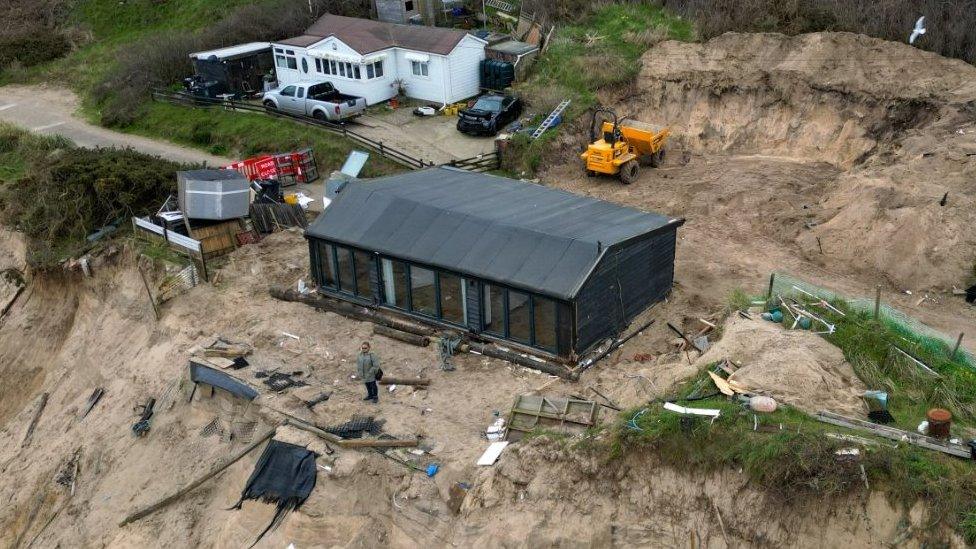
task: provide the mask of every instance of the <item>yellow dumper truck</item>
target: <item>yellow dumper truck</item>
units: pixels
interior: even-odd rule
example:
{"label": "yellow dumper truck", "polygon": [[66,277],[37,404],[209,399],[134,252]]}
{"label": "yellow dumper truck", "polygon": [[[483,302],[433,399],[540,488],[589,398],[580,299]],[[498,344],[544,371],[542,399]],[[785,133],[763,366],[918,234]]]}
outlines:
{"label": "yellow dumper truck", "polygon": [[[630,184],[637,179],[641,163],[646,163],[653,167],[660,165],[663,161],[665,151],[664,146],[670,133],[669,128],[658,128],[641,122],[629,120],[618,121],[616,114],[612,109],[601,107],[594,111],[590,129],[590,142],[586,151],[581,154],[588,175],[593,177],[597,174],[618,175],[623,183]],[[597,135],[597,116],[601,113],[606,113],[599,123],[599,135]],[[608,115],[612,119],[606,120]]]}

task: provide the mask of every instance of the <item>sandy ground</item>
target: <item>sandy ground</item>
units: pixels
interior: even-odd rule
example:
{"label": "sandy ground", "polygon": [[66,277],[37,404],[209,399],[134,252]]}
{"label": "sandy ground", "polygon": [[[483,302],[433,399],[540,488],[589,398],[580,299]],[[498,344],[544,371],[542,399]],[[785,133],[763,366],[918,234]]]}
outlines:
{"label": "sandy ground", "polygon": [[[614,398],[630,386],[644,400],[662,395],[699,366],[685,366],[671,346],[664,319],[684,324],[680,311],[703,315],[681,290],[649,314],[659,322],[573,384],[477,355],[456,356],[457,372],[440,371],[436,352],[371,335],[371,325],[269,298],[268,287],[308,277],[302,236],[287,231],[236,251],[221,270],[219,285],[202,285],[166,303],[155,321],[131,253],[123,249],[96,258],[90,280],[76,273],[37,277],[0,326],[0,377],[19,380],[0,389],[0,478],[18,480],[0,483],[0,545],[75,546],[81,547],[248,546],[271,518],[273,507],[252,501],[230,512],[260,452],[256,451],[170,507],[122,529],[116,525],[127,514],[176,490],[243,446],[248,438],[203,437],[200,430],[215,419],[224,430],[236,432],[248,423],[256,435],[281,421],[280,410],[326,426],[341,423],[355,414],[371,414],[384,422],[384,433],[402,437],[421,435],[425,456],[400,455],[421,468],[432,462],[442,467],[434,479],[377,453],[341,449],[327,456],[324,444],[305,432],[282,428],[276,438],[305,445],[321,454],[316,488],[307,503],[257,545],[266,547],[414,547],[443,546],[472,547],[685,545],[690,534],[713,546],[761,543],[807,547],[894,539],[903,526],[924,520],[924,512],[910,514],[873,497],[837,507],[799,502],[779,510],[734,472],[706,477],[650,463],[641,453],[614,463],[540,440],[515,444],[492,469],[474,465],[487,444],[481,431],[510,407],[515,396],[545,385],[546,395],[567,397],[592,385]],[[202,390],[192,398],[186,371],[189,351],[216,334],[254,344],[249,367],[233,372],[263,392],[253,404]],[[363,387],[351,377],[358,341],[371,339],[389,375],[425,375],[431,379],[430,389],[383,391],[379,406],[362,402]],[[273,394],[253,375],[259,369],[293,371],[310,386]],[[129,429],[138,416],[135,407],[151,396],[159,399],[150,434],[136,439]],[[458,516],[447,507],[451,486],[459,481],[471,486]],[[28,446],[21,446],[42,391],[51,395]],[[71,455],[81,455],[74,490],[51,481],[60,471],[72,469]],[[105,395],[84,420],[79,415],[94,387],[105,387]],[[332,397],[309,411],[301,401],[326,390]],[[630,360],[638,352],[662,357],[652,365]],[[715,523],[713,504],[722,510],[725,532]],[[602,410],[600,421],[610,421],[613,412]]]}
{"label": "sandy ground", "polygon": [[[583,177],[576,155],[583,142],[576,135],[561,138],[566,162],[543,175],[544,183],[688,219],[679,238],[675,292],[638,321],[657,322],[572,384],[476,355],[457,357],[455,373],[438,369],[436,351],[371,336],[371,325],[269,298],[268,287],[308,278],[307,249],[299,233],[279,233],[230,255],[216,285],[204,284],[166,303],[155,320],[130,249],[108,250],[93,261],[94,278],[64,272],[35,277],[0,323],[0,512],[0,545],[77,547],[247,546],[271,518],[272,507],[255,501],[230,512],[258,456],[257,450],[172,506],[122,529],[116,525],[128,512],[173,491],[243,446],[247,438],[200,437],[201,429],[214,419],[231,431],[251,422],[258,433],[280,422],[279,409],[328,426],[368,412],[384,421],[384,431],[395,436],[421,435],[426,453],[415,461],[442,466],[433,479],[377,453],[342,450],[321,457],[317,487],[305,505],[257,546],[305,547],[770,546],[825,547],[892,544],[909,525],[926,531],[931,521],[920,504],[906,510],[875,495],[840,502],[770,500],[734,469],[715,474],[664,466],[638,451],[613,462],[582,447],[538,440],[516,443],[489,469],[473,464],[487,445],[481,431],[520,394],[541,387],[552,397],[586,393],[590,385],[629,407],[660,396],[711,358],[675,354],[666,320],[690,330],[702,318],[717,315],[732,288],[761,289],[771,270],[784,270],[846,292],[865,294],[882,282],[892,302],[946,331],[976,328],[976,312],[945,291],[965,277],[974,260],[970,146],[976,147],[968,110],[976,69],[907,47],[840,33],[796,37],[726,35],[704,45],[665,42],[648,53],[637,88],[619,104],[647,122],[672,124],[675,134],[665,168],[645,171],[635,185]],[[760,370],[742,378],[788,401],[801,395],[813,376],[828,375],[842,408],[858,386],[841,357],[820,340],[791,336],[772,326],[733,323],[711,353],[736,355]],[[250,367],[236,372],[264,393],[252,405],[200,393],[189,403],[190,386],[185,380],[189,350],[217,334],[255,345]],[[390,375],[424,374],[432,379],[429,390],[382,392],[379,406],[361,402],[362,386],[350,378],[358,342],[371,338]],[[271,395],[254,375],[257,369],[295,371],[310,387]],[[151,396],[160,400],[151,433],[139,440],[130,433],[137,406]],[[10,233],[0,233],[0,261],[22,266],[23,245]],[[766,371],[783,363],[769,356],[776,341],[787,347],[805,372]],[[75,491],[51,480],[80,454]],[[459,481],[470,486],[457,516],[447,506],[450,488]],[[326,453],[322,442],[289,429],[276,435]],[[50,396],[28,445],[23,440],[43,392]],[[79,415],[94,387],[105,387],[105,396],[84,420]],[[300,399],[328,390],[333,396],[310,412]],[[919,289],[936,297],[915,306]],[[945,189],[951,193],[946,207],[937,204]],[[914,85],[892,83],[909,74]]]}
{"label": "sandy ground", "polygon": [[[841,32],[789,38],[777,35],[724,35],[705,44],[665,42],[648,51],[636,86],[615,107],[649,123],[670,125],[673,132],[664,168],[643,170],[637,183],[627,186],[612,178],[587,178],[572,152],[583,148],[584,130],[563,139],[564,162],[548,170],[541,178],[545,183],[579,193],[686,218],[687,224],[679,231],[676,284],[709,303],[720,303],[734,287],[760,293],[772,271],[781,271],[854,297],[873,297],[875,285],[883,285],[885,301],[951,336],[976,333],[976,309],[950,291],[971,282],[976,264],[976,232],[971,230],[975,191],[976,126],[968,106],[976,97],[976,67],[902,45]],[[963,345],[976,350],[976,338],[968,337]]]}
{"label": "sandy ground", "polygon": [[202,163],[212,166],[225,165],[232,161],[190,148],[138,136],[117,132],[88,123],[77,114],[79,104],[77,96],[71,91],[61,87],[42,85],[11,85],[0,87],[0,120],[11,123],[37,133],[62,135],[72,140],[76,145],[90,148],[99,147],[132,148],[141,152],[185,163]]}

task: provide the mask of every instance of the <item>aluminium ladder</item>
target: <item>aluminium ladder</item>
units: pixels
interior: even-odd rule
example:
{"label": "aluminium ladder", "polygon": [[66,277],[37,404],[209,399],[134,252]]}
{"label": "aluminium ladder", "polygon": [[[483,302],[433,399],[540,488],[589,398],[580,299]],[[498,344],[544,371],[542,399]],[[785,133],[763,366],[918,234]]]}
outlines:
{"label": "aluminium ladder", "polygon": [[552,111],[532,133],[530,138],[536,139],[544,133],[549,128],[568,106],[571,102],[571,100],[564,100],[558,104],[556,108]]}

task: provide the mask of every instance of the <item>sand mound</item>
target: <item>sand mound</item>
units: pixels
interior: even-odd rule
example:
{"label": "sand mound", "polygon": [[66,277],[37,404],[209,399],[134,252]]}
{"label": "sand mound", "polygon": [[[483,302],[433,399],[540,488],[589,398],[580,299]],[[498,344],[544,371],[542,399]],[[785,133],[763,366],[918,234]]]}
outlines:
{"label": "sand mound", "polygon": [[772,396],[780,401],[811,413],[827,410],[847,415],[860,416],[865,413],[860,397],[865,388],[839,349],[813,333],[799,330],[787,330],[777,324],[760,320],[748,320],[733,316],[725,323],[723,336],[697,362],[701,366],[727,358],[742,366],[729,378],[754,391]]}
{"label": "sand mound", "polygon": [[777,34],[742,34],[728,33],[703,44],[665,42],[645,54],[638,85],[648,102],[639,107],[638,118],[672,125],[682,146],[693,151],[759,152],[809,160],[823,160],[848,167],[900,130],[921,125],[933,119],[940,104],[976,98],[976,68],[961,61],[951,60],[901,44],[848,33],[820,33],[789,37]]}
{"label": "sand mound", "polygon": [[[663,42],[646,52],[634,91],[615,106],[618,112],[646,122],[670,126],[669,161],[663,169],[643,171],[639,182],[624,189],[583,177],[578,163],[552,169],[560,187],[686,218],[684,239],[701,230],[713,258],[715,241],[727,241],[738,264],[762,250],[764,271],[791,269],[802,275],[810,265],[865,280],[869,288],[884,280],[899,289],[943,290],[967,284],[976,262],[976,236],[971,219],[976,201],[976,67],[901,44],[845,33],[820,33],[797,36],[728,33],[704,43]],[[773,240],[778,249],[770,249],[766,241]]]}

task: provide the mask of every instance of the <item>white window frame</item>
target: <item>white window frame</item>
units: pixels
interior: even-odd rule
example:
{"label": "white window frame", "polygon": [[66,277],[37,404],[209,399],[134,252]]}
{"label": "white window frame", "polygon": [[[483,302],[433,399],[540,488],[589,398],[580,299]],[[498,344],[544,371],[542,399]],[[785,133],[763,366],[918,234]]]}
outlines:
{"label": "white window frame", "polygon": [[276,47],[274,48],[275,56],[275,65],[276,69],[282,69],[299,71],[298,61],[294,51]]}
{"label": "white window frame", "polygon": [[411,60],[411,69],[413,77],[429,78],[429,61],[419,61]]}

